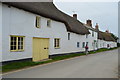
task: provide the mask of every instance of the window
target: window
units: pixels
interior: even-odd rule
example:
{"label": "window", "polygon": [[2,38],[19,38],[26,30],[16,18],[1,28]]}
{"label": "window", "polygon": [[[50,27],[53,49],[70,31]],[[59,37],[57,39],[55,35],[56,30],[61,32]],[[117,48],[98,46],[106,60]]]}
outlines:
{"label": "window", "polygon": [[38,16],[36,16],[36,22],[35,26],[38,28],[40,28],[40,17]]}
{"label": "window", "polygon": [[86,46],[88,46],[88,42],[86,42]]}
{"label": "window", "polygon": [[47,27],[51,27],[51,20],[47,20]]}
{"label": "window", "polygon": [[70,33],[68,33],[68,40],[70,40]]}
{"label": "window", "polygon": [[11,36],[10,39],[10,50],[13,51],[23,51],[24,49],[24,37],[22,36]]}
{"label": "window", "polygon": [[94,37],[94,31],[92,31],[92,37]]}
{"label": "window", "polygon": [[96,41],[96,48],[98,48],[98,43]]}
{"label": "window", "polygon": [[83,42],[82,47],[83,48],[85,48],[85,42]]}
{"label": "window", "polygon": [[88,38],[88,34],[86,34],[86,38]]}
{"label": "window", "polygon": [[54,47],[56,48],[60,48],[60,39],[59,38],[55,38],[54,41]]}
{"label": "window", "polygon": [[80,47],[80,43],[78,41],[77,43],[77,48],[79,48]]}

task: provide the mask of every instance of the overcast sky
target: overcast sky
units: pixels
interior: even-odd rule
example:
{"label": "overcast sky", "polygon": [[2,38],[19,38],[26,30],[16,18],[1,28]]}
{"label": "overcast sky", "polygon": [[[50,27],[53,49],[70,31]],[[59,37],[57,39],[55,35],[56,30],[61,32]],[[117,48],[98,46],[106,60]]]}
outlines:
{"label": "overcast sky", "polygon": [[74,13],[73,11],[78,14],[78,18],[81,22],[86,23],[87,18],[88,19],[91,19],[93,22],[93,28],[97,22],[99,25],[100,30],[104,31],[108,29],[111,31],[109,32],[115,33],[113,34],[118,35],[118,2],[55,2],[55,0],[54,0],[54,4],[58,7],[57,8],[66,13],[72,16],[73,12]]}

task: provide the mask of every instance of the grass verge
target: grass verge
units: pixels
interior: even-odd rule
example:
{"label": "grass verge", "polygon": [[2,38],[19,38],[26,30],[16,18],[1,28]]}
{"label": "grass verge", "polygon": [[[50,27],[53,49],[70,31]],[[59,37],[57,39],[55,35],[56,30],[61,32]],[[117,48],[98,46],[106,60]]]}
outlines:
{"label": "grass verge", "polygon": [[[26,61],[22,62],[24,61],[19,62],[15,62],[9,63],[5,65],[2,66],[2,71],[3,73],[11,71],[20,69],[33,66],[37,65],[41,65],[42,64],[54,62],[60,60],[62,60],[74,57],[85,55],[85,53],[82,53],[78,54],[71,54],[60,56],[53,57],[51,60],[39,62]],[[96,51],[90,51],[89,54],[94,54],[100,52],[107,51],[115,49],[117,49],[117,47],[115,48],[107,49],[103,48]]]}

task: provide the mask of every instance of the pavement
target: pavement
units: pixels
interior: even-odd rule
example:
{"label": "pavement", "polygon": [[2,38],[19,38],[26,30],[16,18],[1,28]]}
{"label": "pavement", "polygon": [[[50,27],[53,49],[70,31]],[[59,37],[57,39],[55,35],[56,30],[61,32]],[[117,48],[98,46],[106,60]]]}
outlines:
{"label": "pavement", "polygon": [[5,74],[2,75],[3,78],[118,78],[118,49],[110,51],[109,51],[97,53],[96,54],[92,54],[85,56],[80,56],[78,57],[65,60],[44,65],[36,66],[37,67],[28,68],[26,69],[13,72],[12,72]]}

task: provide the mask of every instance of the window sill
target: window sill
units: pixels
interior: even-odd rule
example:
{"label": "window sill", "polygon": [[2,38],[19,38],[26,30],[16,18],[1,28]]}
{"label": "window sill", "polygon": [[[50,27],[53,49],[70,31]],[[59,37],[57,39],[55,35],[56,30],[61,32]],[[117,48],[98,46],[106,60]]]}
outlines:
{"label": "window sill", "polygon": [[9,52],[24,52],[24,50],[12,50]]}
{"label": "window sill", "polygon": [[55,49],[60,49],[60,47],[56,47]]}

